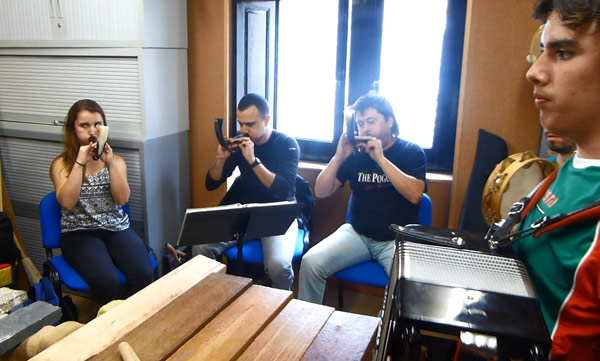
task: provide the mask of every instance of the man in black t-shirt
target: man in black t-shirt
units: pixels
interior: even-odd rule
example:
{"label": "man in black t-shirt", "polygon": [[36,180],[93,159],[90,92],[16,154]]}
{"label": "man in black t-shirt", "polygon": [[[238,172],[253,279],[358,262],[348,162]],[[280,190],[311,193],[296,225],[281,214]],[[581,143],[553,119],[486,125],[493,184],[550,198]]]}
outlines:
{"label": "man in black t-shirt", "polygon": [[[206,186],[208,190],[215,190],[232,174],[235,168],[239,168],[240,174],[220,204],[251,203],[263,203],[290,200],[295,200],[295,186],[299,156],[299,147],[295,139],[274,130],[269,126],[270,118],[268,104],[264,97],[251,93],[246,95],[240,100],[236,113],[242,137],[235,139],[241,142],[233,146],[239,147],[239,151],[231,152],[219,145],[215,161],[206,174]],[[265,271],[274,287],[290,290],[294,275],[292,267],[292,261],[298,229],[297,223],[295,220],[283,236],[262,237]],[[201,254],[216,259],[228,248],[235,246],[235,241],[192,246],[193,255]]]}
{"label": "man in black t-shirt", "polygon": [[335,232],[313,247],[304,256],[301,263],[299,287],[299,299],[316,303],[322,303],[326,278],[338,271],[356,264],[372,260],[378,261],[389,276],[394,249],[394,234],[388,227],[393,223],[401,225],[417,223],[421,198],[426,189],[425,177],[426,169],[425,155],[422,149],[417,145],[398,138],[399,131],[391,105],[380,95],[370,93],[359,98],[352,107],[356,111],[359,134],[355,139],[364,143],[364,152],[355,152],[346,135],[342,134],[335,154],[329,163],[317,178],[315,186],[315,195],[320,198],[328,197],[349,180],[352,193],[348,208],[347,223],[343,225]]}

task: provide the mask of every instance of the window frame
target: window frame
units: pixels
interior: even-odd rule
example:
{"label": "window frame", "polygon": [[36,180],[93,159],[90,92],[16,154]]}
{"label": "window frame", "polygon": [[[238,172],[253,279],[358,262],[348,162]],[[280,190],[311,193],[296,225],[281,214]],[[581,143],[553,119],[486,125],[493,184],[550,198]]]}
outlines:
{"label": "window frame", "polygon": [[[336,145],[343,131],[343,111],[346,104],[352,104],[359,96],[377,88],[379,78],[384,5],[384,0],[339,0],[338,23],[338,34],[336,62],[336,81],[334,117],[334,132],[332,142],[297,138],[301,151],[301,160],[327,163],[335,153]],[[467,0],[448,0],[446,16],[446,27],[442,48],[437,105],[432,147],[424,149],[427,159],[427,170],[452,173],[458,109]],[[277,107],[278,59],[277,52],[279,40],[279,0],[233,0],[235,7],[243,3],[275,2],[275,32],[274,91],[271,111],[273,126],[277,130]],[[236,56],[235,49],[232,73],[235,77],[233,83],[235,88],[237,81]],[[351,36],[350,53],[347,48],[348,36]],[[238,35],[235,30],[233,36],[235,45]],[[234,11],[234,28],[238,26]],[[352,16],[350,30],[347,22]],[[233,105],[235,115],[236,100]],[[236,129],[236,124],[229,129]],[[234,89],[233,95],[238,91]]]}

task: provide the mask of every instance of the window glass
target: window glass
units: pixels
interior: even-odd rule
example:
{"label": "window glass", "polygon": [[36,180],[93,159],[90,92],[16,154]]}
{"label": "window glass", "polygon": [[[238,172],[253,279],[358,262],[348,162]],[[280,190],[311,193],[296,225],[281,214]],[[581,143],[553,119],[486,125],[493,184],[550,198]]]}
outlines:
{"label": "window glass", "polygon": [[[346,105],[375,87],[392,103],[400,128],[400,136],[424,148],[430,170],[448,172],[452,170],[462,63],[462,54],[467,0],[434,0],[428,1],[394,0],[236,0],[238,5],[236,16],[236,95],[238,100],[249,89],[245,86],[260,73],[260,81],[270,84],[266,95],[272,107],[271,112],[274,126],[279,130],[297,139],[301,149],[301,159],[326,163],[335,153],[337,140],[344,130],[343,110]],[[266,8],[275,9],[275,19],[266,18],[267,31],[251,26],[247,9],[257,9],[258,13]],[[264,52],[249,46],[265,40],[269,47],[265,54],[265,62],[248,62],[245,49],[257,58]]]}
{"label": "window glass", "polygon": [[277,130],[297,138],[332,142],[334,134],[334,113],[336,89],[336,62],[338,1],[326,0],[303,0],[301,1],[280,1],[279,6],[279,19],[277,89]]}
{"label": "window glass", "polygon": [[432,147],[438,97],[440,66],[444,33],[446,25],[446,12],[447,0],[417,1],[385,1],[382,40],[381,69],[379,85],[379,93],[390,101],[399,125],[400,137],[411,141],[426,149]]}

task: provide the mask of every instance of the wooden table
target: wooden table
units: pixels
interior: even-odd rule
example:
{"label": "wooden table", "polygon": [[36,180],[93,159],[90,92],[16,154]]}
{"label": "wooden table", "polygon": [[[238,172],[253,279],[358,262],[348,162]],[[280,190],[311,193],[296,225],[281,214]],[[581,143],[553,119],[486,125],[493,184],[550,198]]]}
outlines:
{"label": "wooden table", "polygon": [[379,318],[336,311],[332,308],[293,299],[291,292],[251,284],[253,280],[224,274],[225,266],[199,255],[137,293],[109,312],[95,319],[35,357],[31,360],[122,360],[117,349],[120,342],[127,341],[142,361],[157,360],[371,360]]}

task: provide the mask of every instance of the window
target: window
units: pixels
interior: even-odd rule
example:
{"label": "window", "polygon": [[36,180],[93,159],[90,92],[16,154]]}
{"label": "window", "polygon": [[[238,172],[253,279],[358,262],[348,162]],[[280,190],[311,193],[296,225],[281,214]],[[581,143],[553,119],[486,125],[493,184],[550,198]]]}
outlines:
{"label": "window", "polygon": [[[443,36],[446,25],[446,10],[447,0],[434,0],[425,2],[411,1],[388,1],[384,4],[381,61],[381,71],[379,83],[379,91],[392,105],[400,130],[400,136],[417,144],[426,150],[433,146],[433,134],[435,123]],[[427,12],[427,25],[422,24],[423,18],[419,16],[402,16],[402,21],[398,21],[399,14],[423,14]],[[417,36],[412,35],[416,29],[420,30]]]}
{"label": "window", "polygon": [[[343,130],[343,109],[371,89],[376,89],[392,103],[400,128],[400,136],[421,145],[427,154],[429,170],[450,171],[452,168],[466,7],[466,0],[436,0],[428,2],[405,0],[306,0],[246,1],[238,1],[236,41],[238,50],[236,68],[237,99],[253,88],[246,86],[240,90],[241,79],[260,79],[261,84],[254,89],[274,89],[267,97],[271,105],[274,125],[277,129],[296,138],[300,144],[302,159],[327,162],[335,151],[335,145]],[[248,61],[240,62],[240,51],[245,59],[258,55],[247,53],[250,48],[262,50],[259,56],[274,57],[268,68],[253,69]],[[252,30],[251,8],[264,7],[270,4],[270,19],[258,22],[275,34],[261,28]],[[249,46],[251,41],[259,41],[261,45]],[[269,62],[256,62],[262,65]]]}
{"label": "window", "polygon": [[278,48],[277,91],[277,129],[296,138],[329,142],[334,140],[334,118],[336,79],[337,21],[329,21],[338,17],[338,1],[304,0],[302,1],[282,1],[279,6]]}

